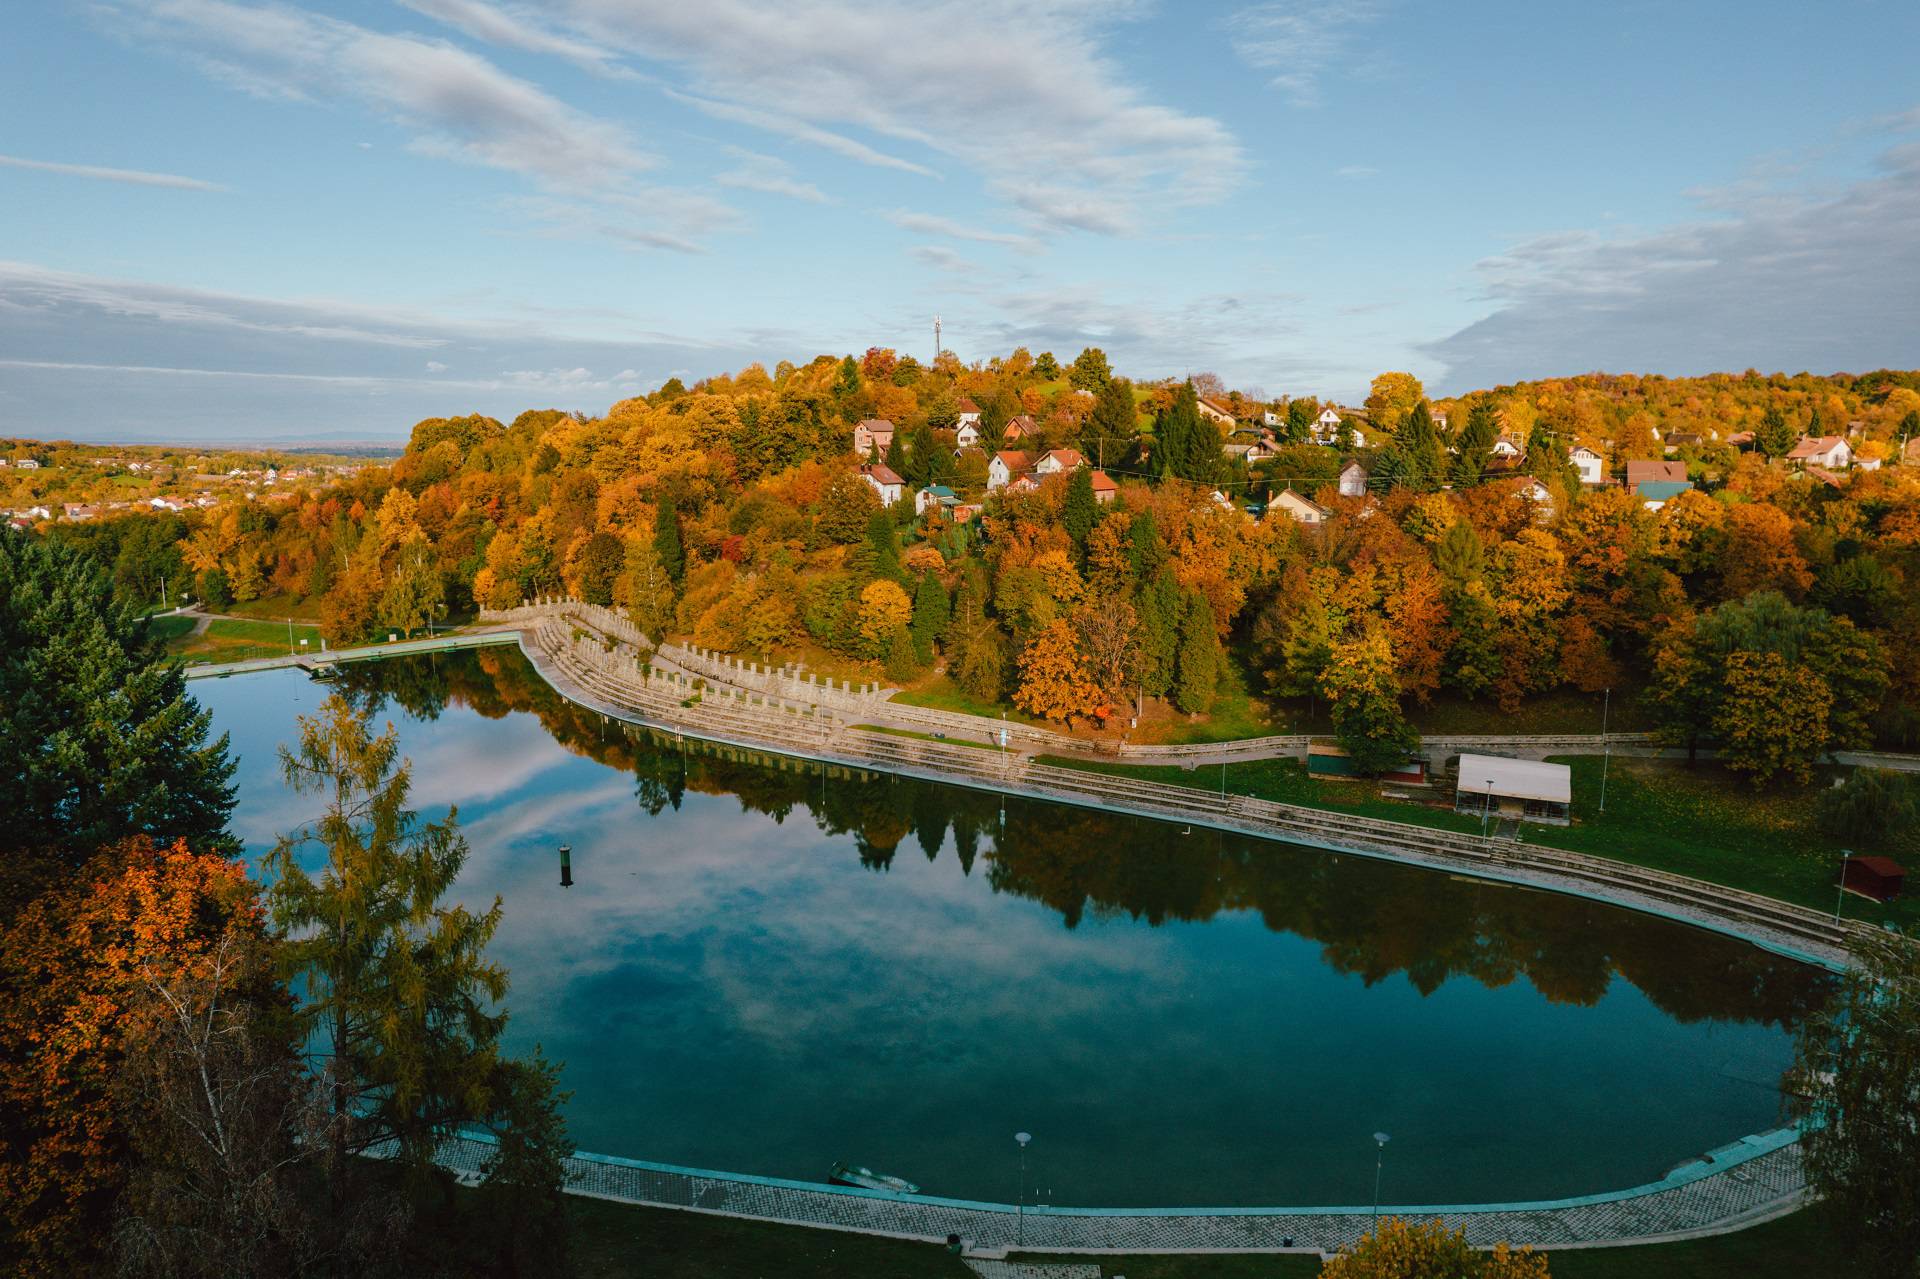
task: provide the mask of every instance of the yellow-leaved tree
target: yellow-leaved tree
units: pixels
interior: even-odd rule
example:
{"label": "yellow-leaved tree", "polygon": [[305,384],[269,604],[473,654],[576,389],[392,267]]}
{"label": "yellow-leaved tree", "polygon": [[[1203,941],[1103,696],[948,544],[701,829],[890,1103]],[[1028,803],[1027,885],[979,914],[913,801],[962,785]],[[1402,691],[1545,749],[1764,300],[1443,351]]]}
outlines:
{"label": "yellow-leaved tree", "polygon": [[1322,1268],[1319,1279],[1551,1279],[1547,1256],[1527,1248],[1514,1249],[1504,1242],[1487,1251],[1476,1250],[1466,1240],[1464,1228],[1448,1231],[1440,1220],[1414,1224],[1397,1217],[1389,1217],[1351,1246],[1327,1261]]}
{"label": "yellow-leaved tree", "polygon": [[1020,680],[1014,695],[1015,704],[1033,714],[1059,721],[1091,716],[1101,703],[1101,692],[1089,675],[1072,625],[1065,619],[1056,619],[1037,633],[1019,656]]}

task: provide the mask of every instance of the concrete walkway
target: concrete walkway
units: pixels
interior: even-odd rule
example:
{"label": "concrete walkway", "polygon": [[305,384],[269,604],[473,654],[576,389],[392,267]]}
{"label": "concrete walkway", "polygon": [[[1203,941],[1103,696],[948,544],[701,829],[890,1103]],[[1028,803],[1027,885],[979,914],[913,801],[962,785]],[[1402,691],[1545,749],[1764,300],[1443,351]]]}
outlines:
{"label": "concrete walkway", "polygon": [[[895,1194],[579,1153],[565,1162],[568,1192],[621,1202],[698,1211],[798,1225],[935,1241],[958,1234],[974,1251],[1003,1256],[1009,1251],[1085,1253],[1336,1252],[1372,1229],[1373,1207],[1107,1209],[1027,1206]],[[1742,1139],[1687,1163],[1656,1182],[1614,1192],[1558,1200],[1480,1205],[1384,1205],[1379,1215],[1442,1221],[1482,1248],[1499,1242],[1553,1248],[1671,1240],[1726,1232],[1790,1210],[1805,1201],[1806,1191],[1795,1130],[1785,1129]],[[477,1181],[493,1148],[490,1138],[459,1137],[444,1146],[439,1161],[466,1181]]]}

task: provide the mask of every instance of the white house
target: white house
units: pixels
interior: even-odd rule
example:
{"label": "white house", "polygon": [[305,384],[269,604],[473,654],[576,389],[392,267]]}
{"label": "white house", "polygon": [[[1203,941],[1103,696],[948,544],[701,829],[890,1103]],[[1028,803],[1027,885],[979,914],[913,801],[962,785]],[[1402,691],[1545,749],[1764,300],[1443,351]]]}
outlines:
{"label": "white house", "polygon": [[1077,450],[1067,448],[1051,450],[1042,456],[1033,468],[1037,476],[1046,476],[1084,468],[1088,463]]}
{"label": "white house", "polygon": [[1271,409],[1263,411],[1261,415],[1261,424],[1267,428],[1276,429],[1284,424],[1283,415]]}
{"label": "white house", "polygon": [[1312,434],[1315,442],[1324,444],[1332,442],[1338,438],[1342,422],[1341,414],[1331,406],[1327,406],[1315,421]]}
{"label": "white house", "polygon": [[1504,817],[1547,824],[1566,825],[1570,824],[1571,772],[1569,765],[1463,753],[1459,758],[1456,780],[1456,811],[1485,820]]}
{"label": "white house", "polygon": [[1339,473],[1337,482],[1339,491],[1343,497],[1360,497],[1366,494],[1370,476],[1368,470],[1356,460],[1346,464]]}
{"label": "white house", "polygon": [[1845,470],[1851,468],[1853,457],[1852,449],[1844,437],[1836,436],[1803,437],[1786,456],[1787,462],[1800,466],[1816,466],[1830,470]]}
{"label": "white house", "polygon": [[904,482],[900,476],[881,462],[860,467],[860,474],[874,489],[883,504],[889,506],[901,500],[904,495]]}
{"label": "white house", "polygon": [[958,503],[957,495],[949,488],[943,485],[931,485],[918,490],[915,496],[915,516],[921,516],[930,508],[949,510]]}
{"label": "white house", "polygon": [[38,460],[31,458],[22,458],[15,464],[19,469],[28,470],[34,470],[41,469],[41,465]]}
{"label": "white house", "polygon": [[977,446],[981,434],[977,422],[977,414],[972,422],[962,419],[956,431],[956,446],[962,449]]}
{"label": "white house", "polygon": [[981,411],[978,405],[968,397],[962,397],[958,406],[956,426],[964,428],[970,426],[978,430],[981,417]]}
{"label": "white house", "polygon": [[1230,408],[1222,402],[1205,397],[1200,397],[1197,402],[1200,414],[1216,423],[1231,427],[1235,422],[1235,418]]}
{"label": "white house", "polygon": [[186,509],[186,504],[171,497],[159,496],[148,499],[148,504],[155,509],[177,512]]}
{"label": "white house", "polygon": [[889,450],[895,431],[894,425],[886,419],[866,419],[856,425],[853,432],[853,449],[858,456],[866,457],[876,450],[883,455]]}
{"label": "white house", "polygon": [[1570,450],[1569,458],[1579,474],[1580,482],[1586,486],[1603,486],[1606,479],[1606,466],[1604,457],[1596,451],[1582,444]]}
{"label": "white house", "polygon": [[1331,512],[1287,487],[1274,497],[1268,507],[1269,518],[1276,513],[1283,513],[1301,524],[1318,525],[1330,516]]}
{"label": "white house", "polygon": [[1525,456],[1525,445],[1518,438],[1503,432],[1496,439],[1490,450],[1493,457],[1511,459]]}
{"label": "white house", "polygon": [[1027,472],[1032,464],[1029,454],[1018,450],[1002,450],[994,455],[988,464],[987,489],[991,491],[1005,487],[1016,477]]}

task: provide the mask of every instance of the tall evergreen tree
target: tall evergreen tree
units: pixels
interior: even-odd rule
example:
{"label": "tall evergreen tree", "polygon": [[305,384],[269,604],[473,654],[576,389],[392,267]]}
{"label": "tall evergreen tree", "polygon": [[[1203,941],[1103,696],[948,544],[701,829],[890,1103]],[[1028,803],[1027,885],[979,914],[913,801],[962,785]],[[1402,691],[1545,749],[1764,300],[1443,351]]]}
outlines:
{"label": "tall evergreen tree", "polygon": [[1171,568],[1163,565],[1155,570],[1142,584],[1136,606],[1138,643],[1140,648],[1140,679],[1143,695],[1151,697],[1164,697],[1173,686],[1180,620],[1181,596]]}
{"label": "tall evergreen tree", "polygon": [[1169,558],[1169,550],[1159,533],[1153,513],[1150,507],[1134,516],[1128,528],[1128,555],[1134,579],[1143,583],[1152,580]]}
{"label": "tall evergreen tree", "polygon": [[877,577],[905,584],[905,577],[901,559],[898,533],[892,517],[885,510],[874,512],[867,521],[867,544],[872,557],[871,572]]}
{"label": "tall evergreen tree", "polygon": [[[365,716],[338,694],[328,697],[316,718],[301,717],[298,748],[280,751],[285,780],[296,793],[324,795],[327,807],[317,821],[281,837],[265,862],[273,877],[269,900],[275,923],[289,934],[282,955],[288,977],[302,981],[298,1017],[330,1095],[329,1172],[338,1209],[353,1171],[347,1158],[392,1141],[394,1157],[420,1186],[430,1180],[440,1142],[490,1112],[505,1014],[491,1010],[507,990],[506,973],[483,954],[502,914],[498,898],[484,915],[442,905],[469,852],[452,809],[444,822],[422,823],[407,807],[411,766],[399,758],[395,730],[372,736]],[[311,850],[325,857],[316,874],[309,870]]]}
{"label": "tall evergreen tree", "polygon": [[1474,404],[1457,439],[1457,455],[1452,459],[1451,478],[1456,487],[1467,487],[1480,483],[1492,456],[1492,448],[1499,434],[1497,411],[1491,402],[1481,401]]}
{"label": "tall evergreen tree", "polygon": [[884,456],[884,461],[887,467],[904,478],[910,468],[907,460],[902,431],[896,430],[890,438],[888,447]]}
{"label": "tall evergreen tree", "polygon": [[1755,434],[1755,442],[1762,453],[1771,458],[1781,457],[1790,452],[1797,440],[1797,436],[1782,410],[1777,406],[1771,406],[1764,413],[1761,424]]}
{"label": "tall evergreen tree", "polygon": [[1087,537],[1099,519],[1099,508],[1093,491],[1090,471],[1084,467],[1074,471],[1069,481],[1062,518],[1064,529],[1072,541],[1077,559],[1083,556]]}
{"label": "tall evergreen tree", "polygon": [[686,564],[677,509],[671,497],[662,499],[656,509],[653,547],[656,560],[676,587],[684,581]]}
{"label": "tall evergreen tree", "polygon": [[1124,465],[1134,447],[1136,435],[1136,411],[1130,384],[1120,379],[1110,379],[1100,387],[1093,409],[1081,431],[1081,449],[1096,466],[1104,467]]}
{"label": "tall evergreen tree", "polygon": [[[0,880],[18,874],[23,891],[40,854],[71,863],[102,846],[136,834],[184,838],[197,849],[232,848],[224,826],[234,801],[227,737],[211,739],[211,717],[187,693],[181,667],[165,658],[129,606],[115,600],[111,584],[97,563],[63,542],[0,528],[0,760],[6,761],[9,814],[0,831]],[[8,913],[8,893],[0,882],[0,917]]]}
{"label": "tall evergreen tree", "polygon": [[1197,591],[1189,591],[1182,604],[1178,638],[1177,667],[1174,694],[1176,706],[1184,713],[1197,714],[1209,710],[1215,697],[1220,665],[1219,643],[1212,610],[1205,596]]}
{"label": "tall evergreen tree", "polygon": [[1311,400],[1295,399],[1289,402],[1285,419],[1283,439],[1287,444],[1302,444],[1309,440],[1318,415]]}
{"label": "tall evergreen tree", "polygon": [[950,601],[945,587],[934,573],[925,573],[921,577],[915,592],[911,632],[917,660],[923,665],[932,662],[935,640],[945,634],[950,622]]}
{"label": "tall evergreen tree", "polygon": [[908,484],[910,491],[916,491],[933,482],[934,455],[939,452],[931,427],[923,422],[914,428],[910,453],[904,462],[907,469],[899,472]]}

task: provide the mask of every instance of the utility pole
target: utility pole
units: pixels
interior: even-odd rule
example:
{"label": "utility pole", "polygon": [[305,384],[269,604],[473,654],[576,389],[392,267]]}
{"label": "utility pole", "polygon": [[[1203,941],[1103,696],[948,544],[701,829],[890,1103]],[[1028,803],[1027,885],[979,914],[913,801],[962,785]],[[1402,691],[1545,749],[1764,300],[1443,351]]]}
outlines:
{"label": "utility pole", "polygon": [[933,364],[937,363],[941,350],[941,317],[936,314],[933,318],[935,346]]}

